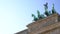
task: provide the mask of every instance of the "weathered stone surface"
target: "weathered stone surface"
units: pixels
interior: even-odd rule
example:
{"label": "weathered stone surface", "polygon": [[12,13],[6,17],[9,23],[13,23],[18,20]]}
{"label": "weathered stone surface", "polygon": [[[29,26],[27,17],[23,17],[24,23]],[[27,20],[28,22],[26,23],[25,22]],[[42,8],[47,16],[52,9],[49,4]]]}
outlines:
{"label": "weathered stone surface", "polygon": [[21,32],[16,33],[19,34],[60,34],[60,15],[56,14],[52,14],[54,15],[51,15],[44,19],[39,20],[35,22],[31,23],[27,25],[28,29],[29,30],[25,30]]}

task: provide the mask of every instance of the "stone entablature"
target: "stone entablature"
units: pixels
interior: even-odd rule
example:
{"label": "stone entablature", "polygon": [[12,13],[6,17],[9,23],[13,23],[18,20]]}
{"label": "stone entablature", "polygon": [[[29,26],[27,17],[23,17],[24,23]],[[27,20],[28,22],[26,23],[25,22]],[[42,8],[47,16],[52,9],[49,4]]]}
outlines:
{"label": "stone entablature", "polygon": [[46,31],[42,33],[37,33],[40,34],[60,34],[60,27],[58,27],[53,29],[52,29],[48,31]]}
{"label": "stone entablature", "polygon": [[53,24],[46,27],[41,28],[34,32],[31,33],[38,33],[36,34],[41,33],[42,33],[52,30],[56,28],[60,28],[60,22]]}
{"label": "stone entablature", "polygon": [[45,32],[48,32],[58,28],[60,28],[60,22],[58,23],[56,23],[43,28],[38,29],[37,31],[31,32],[29,33],[32,34],[40,34],[44,33],[45,34]]}
{"label": "stone entablature", "polygon": [[60,15],[58,14],[54,14],[52,15],[51,15],[45,18],[32,23],[27,25],[28,29],[22,31],[15,34],[60,34]]}
{"label": "stone entablature", "polygon": [[40,29],[53,24],[58,22],[58,14],[54,14],[50,16],[49,16],[44,19],[42,19],[30,24],[27,26],[29,31],[30,32],[34,32]]}

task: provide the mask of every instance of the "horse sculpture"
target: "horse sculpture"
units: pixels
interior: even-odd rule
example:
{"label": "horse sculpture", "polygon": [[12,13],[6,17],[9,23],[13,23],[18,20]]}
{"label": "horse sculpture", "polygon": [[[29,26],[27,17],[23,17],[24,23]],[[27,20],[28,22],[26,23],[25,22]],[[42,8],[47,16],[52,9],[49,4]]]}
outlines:
{"label": "horse sculpture", "polygon": [[33,14],[32,13],[32,17],[34,17],[34,21],[37,21],[39,19]]}

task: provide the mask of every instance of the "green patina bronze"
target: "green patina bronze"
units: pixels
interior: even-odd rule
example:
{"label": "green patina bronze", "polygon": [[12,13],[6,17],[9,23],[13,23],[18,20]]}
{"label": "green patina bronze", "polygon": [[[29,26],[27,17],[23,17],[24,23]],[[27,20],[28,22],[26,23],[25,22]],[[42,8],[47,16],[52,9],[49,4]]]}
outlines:
{"label": "green patina bronze", "polygon": [[53,14],[57,13],[55,10],[54,5],[53,3],[52,12],[50,11],[48,11],[48,3],[47,3],[45,4],[44,5],[45,12],[43,13],[46,15],[41,14],[40,13],[38,9],[37,12],[37,18],[33,13],[32,16],[34,19],[34,21],[38,21],[37,20],[45,18],[45,15],[48,16],[52,15]]}
{"label": "green patina bronze", "polygon": [[57,13],[55,10],[54,5],[54,3],[52,9],[52,14]]}
{"label": "green patina bronze", "polygon": [[40,15],[39,9],[38,11],[37,9],[38,18],[41,19],[45,18],[45,16],[44,15]]}
{"label": "green patina bronze", "polygon": [[32,17],[34,17],[34,21],[37,21],[39,19],[33,14],[32,13]]}
{"label": "green patina bronze", "polygon": [[40,13],[38,9],[37,12],[38,15],[37,15],[40,20],[41,15],[40,17]]}
{"label": "green patina bronze", "polygon": [[46,16],[50,16],[51,14],[52,13],[48,12],[48,3],[46,3],[45,5],[44,3],[45,13],[44,13]]}

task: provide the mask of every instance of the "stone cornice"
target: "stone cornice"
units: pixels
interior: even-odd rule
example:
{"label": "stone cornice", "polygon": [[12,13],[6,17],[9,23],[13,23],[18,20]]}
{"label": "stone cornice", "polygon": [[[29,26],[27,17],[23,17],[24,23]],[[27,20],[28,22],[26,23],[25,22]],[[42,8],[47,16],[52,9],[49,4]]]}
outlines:
{"label": "stone cornice", "polygon": [[33,22],[27,25],[27,27],[31,26],[35,24],[40,23],[45,21],[49,21],[47,20],[53,17],[58,17],[58,14],[54,14],[52,15],[51,15],[43,19],[39,20],[35,22]]}
{"label": "stone cornice", "polygon": [[60,22],[53,24],[46,27],[41,28],[36,31],[30,33],[42,33],[52,30],[56,28],[60,28]]}
{"label": "stone cornice", "polygon": [[60,22],[53,24],[49,26],[45,27],[41,29],[40,28],[40,33],[41,33],[54,29],[60,27]]}

